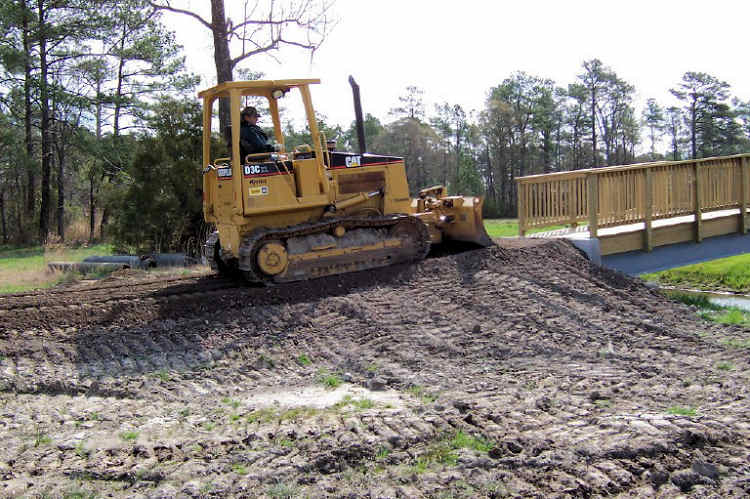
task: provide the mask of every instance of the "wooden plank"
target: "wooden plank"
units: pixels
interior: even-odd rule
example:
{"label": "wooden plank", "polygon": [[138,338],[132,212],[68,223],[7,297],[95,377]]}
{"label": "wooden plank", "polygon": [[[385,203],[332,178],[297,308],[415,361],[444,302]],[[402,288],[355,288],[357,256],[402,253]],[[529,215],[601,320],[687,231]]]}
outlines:
{"label": "wooden plank", "polygon": [[519,228],[519,236],[524,237],[527,229],[526,224],[527,209],[526,201],[527,203],[526,188],[527,184],[519,182],[517,184],[517,193]]}
{"label": "wooden plank", "polygon": [[567,181],[568,189],[568,207],[570,212],[569,215],[569,223],[573,228],[577,227],[578,200],[577,183],[576,179],[572,179]]}
{"label": "wooden plank", "polygon": [[644,192],[645,196],[645,249],[647,252],[651,252],[653,248],[653,242],[652,219],[654,195],[653,190],[653,174],[652,169],[645,169],[645,188]]}
{"label": "wooden plank", "polygon": [[693,167],[694,171],[694,202],[693,211],[695,218],[695,242],[701,242],[703,237],[702,232],[702,194],[701,196],[702,184],[701,175],[702,169],[700,165],[696,162]]}
{"label": "wooden plank", "polygon": [[730,216],[705,220],[703,222],[703,237],[706,238],[736,233],[739,231],[739,221],[738,217],[734,215],[730,215]]}
{"label": "wooden plank", "polygon": [[600,250],[600,254],[603,256],[633,251],[643,250],[643,230],[619,234],[603,236],[599,238]]}
{"label": "wooden plank", "polygon": [[587,175],[587,183],[588,195],[587,206],[589,218],[589,234],[591,238],[597,237],[598,221],[598,175],[594,174]]}
{"label": "wooden plank", "polygon": [[740,197],[739,201],[740,211],[740,215],[739,219],[740,223],[740,232],[743,234],[747,234],[748,229],[747,218],[747,202],[748,188],[747,184],[748,178],[748,168],[750,168],[750,160],[746,157],[742,157],[740,165]]}
{"label": "wooden plank", "polygon": [[655,247],[679,243],[690,242],[694,240],[694,225],[691,221],[686,223],[678,224],[655,228],[653,235],[653,243]]}

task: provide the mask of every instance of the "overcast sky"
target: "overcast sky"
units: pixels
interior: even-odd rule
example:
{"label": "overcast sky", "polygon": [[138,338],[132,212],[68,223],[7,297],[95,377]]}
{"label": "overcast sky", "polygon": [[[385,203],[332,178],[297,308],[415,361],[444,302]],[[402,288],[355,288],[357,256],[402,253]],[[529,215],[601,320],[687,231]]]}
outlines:
{"label": "overcast sky", "polygon": [[[277,54],[283,65],[267,57],[250,58],[241,67],[264,72],[268,79],[319,77],[323,84],[313,89],[314,106],[333,122],[346,126],[354,119],[348,75],[354,75],[361,87],[363,110],[388,122],[388,113],[409,84],[424,88],[428,114],[436,102],[460,103],[467,110],[482,110],[488,90],[518,70],[554,80],[561,87],[573,82],[581,70],[582,60],[597,57],[637,88],[639,103],[652,96],[664,105],[674,103],[667,89],[676,85],[685,71],[704,71],[730,83],[732,94],[746,100],[750,99],[750,69],[748,62],[750,0],[597,0],[526,0],[508,1],[450,0],[338,0],[334,8],[340,21],[311,62],[308,54],[289,48]],[[177,40],[185,47],[189,69],[204,76],[203,88],[216,83],[212,43],[209,31],[188,17],[165,13],[165,22],[176,31]],[[173,0],[172,5],[196,9],[210,19],[209,0]],[[242,0],[225,0],[229,16],[237,22],[241,16]]]}

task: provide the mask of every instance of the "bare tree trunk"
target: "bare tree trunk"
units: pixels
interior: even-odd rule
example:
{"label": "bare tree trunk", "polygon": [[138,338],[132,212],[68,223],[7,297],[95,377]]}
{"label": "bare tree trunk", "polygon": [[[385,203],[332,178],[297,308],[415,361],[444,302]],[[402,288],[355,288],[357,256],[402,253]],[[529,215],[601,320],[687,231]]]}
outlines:
{"label": "bare tree trunk", "polygon": [[[26,8],[26,0],[22,3],[24,8],[23,21],[24,70],[24,138],[26,154],[27,182],[26,214],[32,220],[35,208],[35,170],[33,162],[32,123],[31,76],[31,43],[29,37],[29,20],[28,12]],[[23,227],[19,227],[19,230],[23,231]]]}
{"label": "bare tree trunk", "polygon": [[697,138],[696,138],[697,114],[695,96],[693,102],[691,106],[691,139],[692,155],[692,159],[697,159]]}
{"label": "bare tree trunk", "polygon": [[2,222],[2,240],[4,244],[8,242],[8,237],[6,221],[5,200],[4,195],[5,197],[5,187],[2,188],[4,189],[0,189],[0,218]]}
{"label": "bare tree trunk", "polygon": [[46,26],[44,4],[44,0],[38,0],[39,32],[40,87],[41,120],[42,150],[42,166],[41,199],[39,231],[39,238],[41,245],[47,242],[49,227],[50,185],[50,149],[49,126],[49,98],[47,85],[48,81],[48,70],[46,36]]}
{"label": "bare tree trunk", "polygon": [[596,89],[595,85],[592,85],[592,93],[591,91],[592,99],[591,107],[592,125],[592,167],[596,168],[597,164],[597,148],[596,125]]}
{"label": "bare tree trunk", "polygon": [[[57,181],[58,185],[57,194],[57,232],[61,240],[64,241],[64,203],[65,199],[64,186],[65,145],[62,130],[58,130],[58,137],[57,135],[58,144],[56,144],[57,154]],[[61,123],[57,125],[59,129],[65,126]]]}
{"label": "bare tree trunk", "polygon": [[[217,83],[223,83],[229,81],[233,81],[233,68],[229,48],[227,33],[227,23],[224,5],[224,0],[211,0],[212,22],[212,31],[214,42],[215,62],[217,74]],[[231,123],[230,114],[230,104],[229,99],[220,99],[219,104],[219,121],[221,133],[224,134],[228,133],[227,126]],[[227,135],[227,143],[230,139]]]}
{"label": "bare tree trunk", "polygon": [[93,172],[89,177],[89,197],[90,219],[89,227],[90,231],[89,238],[89,242],[93,242],[95,237],[95,210],[94,185],[94,181],[95,175]]}
{"label": "bare tree trunk", "polygon": [[[117,83],[114,106],[113,129],[113,135],[117,138],[120,134],[120,118],[122,106],[122,86],[124,78],[123,72],[124,74],[125,59],[121,56],[119,61]],[[121,53],[125,51],[126,27],[123,27],[123,34],[120,48]]]}

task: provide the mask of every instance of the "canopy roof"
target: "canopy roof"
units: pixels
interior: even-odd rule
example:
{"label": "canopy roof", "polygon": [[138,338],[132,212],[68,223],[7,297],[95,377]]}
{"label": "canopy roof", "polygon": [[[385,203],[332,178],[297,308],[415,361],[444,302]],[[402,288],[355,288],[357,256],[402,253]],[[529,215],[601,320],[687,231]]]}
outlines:
{"label": "canopy roof", "polygon": [[291,88],[320,83],[320,79],[287,79],[285,80],[262,80],[225,82],[218,85],[202,91],[197,95],[201,98],[222,98],[230,96],[230,90],[235,89],[239,89],[242,96],[263,96],[270,97],[271,92],[275,90],[283,90],[286,94]]}

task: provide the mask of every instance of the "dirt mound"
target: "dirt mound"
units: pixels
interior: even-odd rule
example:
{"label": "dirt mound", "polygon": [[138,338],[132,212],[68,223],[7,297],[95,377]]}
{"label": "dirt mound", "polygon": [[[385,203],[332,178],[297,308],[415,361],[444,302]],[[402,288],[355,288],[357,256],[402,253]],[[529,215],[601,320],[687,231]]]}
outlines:
{"label": "dirt mound", "polygon": [[441,496],[476,497],[679,496],[743,496],[750,491],[748,364],[746,330],[703,322],[685,306],[670,302],[630,277],[590,265],[573,247],[560,241],[505,240],[497,247],[431,258],[421,263],[269,288],[254,288],[210,276],[104,284],[93,289],[0,298],[0,398],[3,408],[0,430],[5,445],[0,454],[0,496],[92,493],[120,497],[398,497]]}

